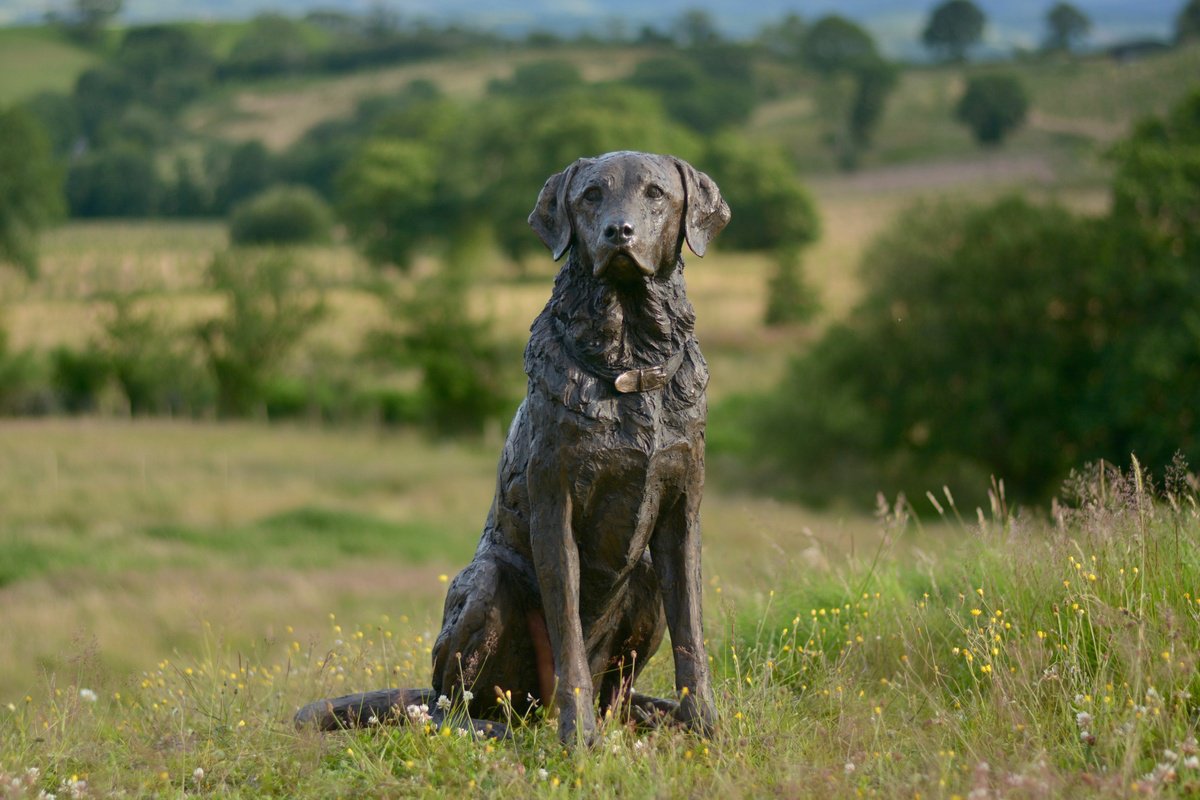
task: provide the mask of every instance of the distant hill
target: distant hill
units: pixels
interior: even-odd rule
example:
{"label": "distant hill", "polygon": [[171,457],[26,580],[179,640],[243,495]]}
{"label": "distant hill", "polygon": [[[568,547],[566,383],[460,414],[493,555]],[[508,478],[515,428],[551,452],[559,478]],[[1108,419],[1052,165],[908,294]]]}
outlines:
{"label": "distant hill", "polygon": [[[765,23],[795,11],[810,19],[832,11],[854,18],[870,28],[893,56],[920,57],[919,32],[934,1],[890,0],[804,0],[760,0],[752,5],[736,0],[664,0],[652,5],[638,0],[487,0],[395,0],[384,4],[409,18],[451,19],[489,29],[520,33],[536,28],[572,34],[582,29],[621,27],[633,34],[643,25],[666,26],[686,9],[701,8],[710,12],[721,28],[733,36],[748,36]],[[169,19],[214,19],[243,18],[269,9],[299,16],[313,9],[335,8],[350,13],[366,13],[377,1],[371,0],[126,0],[123,20],[130,23]],[[1095,21],[1091,42],[1100,46],[1131,37],[1166,37],[1183,0],[1076,0],[1076,4]],[[978,0],[989,18],[988,47],[997,52],[1037,45],[1043,34],[1043,17],[1052,0]],[[43,0],[0,0],[0,24],[40,21],[48,8],[67,5]]]}

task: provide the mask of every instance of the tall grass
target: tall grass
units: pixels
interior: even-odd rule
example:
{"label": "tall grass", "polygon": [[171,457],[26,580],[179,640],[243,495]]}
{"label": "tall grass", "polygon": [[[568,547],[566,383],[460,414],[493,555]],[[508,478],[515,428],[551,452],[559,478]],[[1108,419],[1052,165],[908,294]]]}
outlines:
{"label": "tall grass", "polygon": [[[370,687],[424,685],[435,620],[379,617],[354,625],[330,616],[327,632],[306,643],[289,628],[251,648],[234,649],[207,624],[195,633],[205,645],[199,658],[167,657],[128,682],[92,668],[86,655],[43,688],[0,708],[0,771],[9,796],[105,796],[112,791],[138,796],[433,796],[463,794],[627,796],[1000,797],[1183,795],[1200,789],[1200,748],[1196,741],[1197,646],[1200,641],[1200,517],[1197,480],[1179,468],[1155,488],[1136,462],[1128,473],[1102,466],[1076,481],[1074,498],[1055,506],[1049,520],[1008,510],[1000,483],[993,487],[990,509],[965,513],[947,493],[926,498],[953,534],[910,559],[900,545],[927,541],[909,503],[881,504],[882,545],[833,570],[799,572],[782,565],[770,588],[748,586],[710,592],[710,652],[717,680],[720,727],[711,741],[667,729],[641,734],[610,720],[593,752],[565,752],[539,712],[517,725],[513,741],[479,742],[455,729],[429,730],[419,725],[322,735],[293,729],[289,716],[302,701]],[[670,660],[659,654],[642,680],[641,691],[670,694]]]}

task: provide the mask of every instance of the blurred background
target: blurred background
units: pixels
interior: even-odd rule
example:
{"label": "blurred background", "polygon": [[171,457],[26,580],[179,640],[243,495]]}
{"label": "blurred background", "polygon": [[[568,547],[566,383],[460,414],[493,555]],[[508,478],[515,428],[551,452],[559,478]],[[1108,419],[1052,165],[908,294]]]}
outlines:
{"label": "blurred background", "polygon": [[953,493],[965,513],[1001,487],[1009,504],[1047,508],[1086,463],[1139,461],[1158,473],[1200,458],[1200,0],[762,2],[752,12],[735,3],[519,3],[277,3],[0,0],[0,699],[84,663],[133,671],[174,650],[194,651],[204,622],[237,643],[273,644],[326,630],[329,613],[404,616],[436,632],[445,580],[470,557],[488,506],[503,432],[525,389],[520,351],[557,268],[524,221],[545,178],[580,156],[630,148],[681,155],[717,180],[735,216],[706,259],[691,258],[686,273],[711,374],[705,559],[710,592],[753,595],[786,569],[813,569],[876,545],[875,507],[933,512],[925,492]]}

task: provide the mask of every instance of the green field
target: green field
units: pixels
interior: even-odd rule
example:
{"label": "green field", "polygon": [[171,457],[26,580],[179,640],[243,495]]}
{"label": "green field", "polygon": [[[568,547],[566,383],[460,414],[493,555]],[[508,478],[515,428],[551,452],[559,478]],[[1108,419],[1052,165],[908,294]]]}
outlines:
{"label": "green field", "polygon": [[0,27],[0,107],[44,91],[70,92],[79,74],[99,61],[97,56],[73,43],[51,29],[44,27],[25,28],[21,27],[13,28]]}
{"label": "green field", "polygon": [[[613,722],[592,753],[563,751],[552,722],[519,724],[513,742],[478,743],[454,730],[387,729],[325,736],[293,730],[289,717],[302,702],[351,691],[425,684],[447,580],[470,559],[491,500],[502,430],[459,441],[370,424],[220,422],[210,419],[130,419],[119,401],[85,417],[0,419],[0,797],[186,797],[482,796],[925,797],[1194,796],[1200,787],[1197,700],[1200,696],[1200,485],[1193,474],[1151,478],[1136,470],[1088,475],[1078,497],[1048,509],[1009,507],[1000,482],[983,508],[957,508],[947,488],[909,499],[880,497],[876,514],[865,513],[876,487],[858,486],[855,508],[812,509],[748,490],[747,465],[722,454],[732,397],[774,388],[788,361],[851,309],[864,291],[859,269],[866,247],[910,204],[930,197],[983,202],[1014,191],[1096,214],[1108,206],[1103,151],[1140,116],[1170,106],[1200,75],[1200,44],[1123,65],[1101,58],[1009,64],[1033,95],[1030,122],[1001,149],[980,151],[950,112],[967,75],[997,67],[906,68],[859,173],[834,173],[810,83],[774,66],[779,92],[756,110],[747,135],[794,153],[821,215],[822,238],[804,253],[804,272],[822,307],[814,321],[771,329],[763,324],[772,258],[720,250],[687,261],[688,289],[711,374],[710,461],[703,514],[706,625],[722,723],[708,742],[671,729],[638,734]],[[99,221],[68,223],[44,233],[37,280],[0,267],[0,321],[13,352],[84,346],[98,336],[117,296],[185,331],[222,307],[204,272],[229,241],[224,221]],[[571,59],[591,82],[623,78],[651,50],[585,47],[466,56],[341,75],[226,84],[185,111],[187,134],[285,148],[316,123],[352,112],[358,100],[424,79],[467,101],[526,61],[547,57]],[[327,299],[329,314],[300,339],[291,372],[313,361],[366,372],[361,344],[389,311],[370,288],[379,276],[342,236],[299,252]],[[519,349],[549,293],[555,267],[545,256],[520,269],[488,246],[479,246],[465,313],[490,320],[513,354],[505,372],[516,393],[524,384]],[[42,90],[69,90],[79,72],[100,59],[44,28],[0,29],[0,106]],[[638,689],[668,696],[673,690],[668,646],[661,650]],[[228,53],[247,23],[193,24],[218,53]],[[439,268],[434,256],[421,254],[400,290]]]}

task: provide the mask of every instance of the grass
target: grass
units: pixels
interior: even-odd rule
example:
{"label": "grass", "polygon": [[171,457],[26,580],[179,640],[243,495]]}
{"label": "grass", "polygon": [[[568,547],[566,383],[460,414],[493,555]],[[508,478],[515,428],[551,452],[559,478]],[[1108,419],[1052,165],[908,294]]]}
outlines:
{"label": "grass", "polygon": [[[930,496],[924,523],[905,501],[881,508],[871,546],[814,570],[795,540],[770,556],[769,573],[757,579],[729,572],[708,580],[709,642],[721,722],[710,741],[669,729],[642,734],[610,722],[599,747],[585,754],[560,748],[552,721],[519,720],[512,742],[478,742],[455,731],[400,727],[323,735],[292,729],[289,716],[305,700],[372,687],[424,685],[436,612],[383,616],[378,610],[324,614],[318,627],[291,627],[299,609],[285,609],[250,642],[228,635],[225,622],[193,621],[185,648],[157,655],[125,673],[105,667],[102,647],[82,643],[74,657],[31,689],[0,699],[0,772],[16,797],[47,791],[83,796],[211,794],[221,796],[442,796],[448,793],[622,797],[695,796],[927,797],[1186,796],[1200,786],[1200,748],[1195,739],[1196,642],[1200,640],[1200,528],[1196,478],[1179,475],[1157,493],[1136,466],[1079,483],[1080,494],[1049,517],[1009,511],[997,486],[989,510],[967,515],[949,497]],[[709,525],[708,571],[754,549],[721,546],[730,529]],[[670,661],[658,655],[639,688],[670,695]]]}
{"label": "grass", "polygon": [[73,87],[78,75],[98,62],[98,56],[73,43],[52,28],[41,26],[27,27],[0,27],[0,108],[43,91],[69,92]]}

